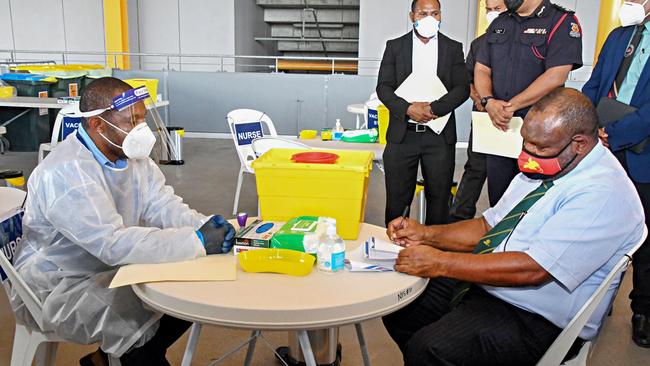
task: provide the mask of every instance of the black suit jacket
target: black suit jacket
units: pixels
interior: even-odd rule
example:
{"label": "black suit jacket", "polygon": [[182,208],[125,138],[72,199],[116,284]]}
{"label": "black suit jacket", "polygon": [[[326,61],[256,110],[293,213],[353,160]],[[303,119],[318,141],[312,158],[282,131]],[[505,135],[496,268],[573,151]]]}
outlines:
{"label": "black suit jacket", "polygon": [[[401,143],[406,133],[406,125],[409,119],[406,113],[410,103],[396,95],[395,91],[407,78],[412,72],[413,34],[410,32],[405,35],[387,42],[385,50],[380,67],[376,91],[380,100],[390,111],[390,121],[386,140],[391,143]],[[452,113],[451,117],[442,134],[448,144],[455,144],[457,139],[454,110],[464,103],[469,97],[470,91],[462,44],[451,39],[439,32],[438,37],[438,61],[437,74],[448,91],[446,95],[430,104],[434,115],[443,116]]]}

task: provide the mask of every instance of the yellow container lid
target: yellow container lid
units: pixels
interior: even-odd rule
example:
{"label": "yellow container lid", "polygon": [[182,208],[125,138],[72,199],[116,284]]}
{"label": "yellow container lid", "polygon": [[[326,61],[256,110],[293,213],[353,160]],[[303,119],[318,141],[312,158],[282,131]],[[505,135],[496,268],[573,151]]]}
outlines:
{"label": "yellow container lid", "polygon": [[[292,161],[292,156],[296,154],[306,152],[306,150],[294,149],[272,149],[252,163],[254,169],[262,169],[269,168],[274,169],[297,170],[340,171],[345,171],[362,172],[368,174],[372,167],[372,163],[375,153],[368,151],[330,150],[322,150],[322,152],[337,154],[339,157],[335,164],[313,164],[297,163]],[[319,150],[308,150],[308,152],[319,152]]]}
{"label": "yellow container lid", "polygon": [[12,67],[11,66],[10,70],[17,71],[27,71],[33,73],[38,73],[44,71],[78,71],[91,70],[102,69],[106,67],[101,65],[95,64],[68,64],[66,65],[23,65]]}
{"label": "yellow container lid", "polygon": [[312,271],[315,260],[314,256],[304,253],[296,251],[284,249],[258,249],[239,253],[237,257],[240,265],[244,271],[258,273],[277,273],[295,276],[306,276]]}

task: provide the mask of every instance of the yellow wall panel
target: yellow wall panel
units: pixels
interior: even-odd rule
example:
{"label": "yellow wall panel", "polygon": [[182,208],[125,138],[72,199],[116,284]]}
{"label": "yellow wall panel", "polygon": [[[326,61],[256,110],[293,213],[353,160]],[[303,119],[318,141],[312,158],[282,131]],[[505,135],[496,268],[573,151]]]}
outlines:
{"label": "yellow wall panel", "polygon": [[[106,53],[114,52],[119,53],[124,53],[129,52],[128,39],[128,23],[127,0],[103,0],[104,12],[104,23],[105,33]],[[129,69],[129,57],[122,55],[107,55],[107,65],[112,68]]]}
{"label": "yellow wall panel", "polygon": [[600,14],[596,46],[596,52],[594,62],[595,65],[601,49],[606,40],[607,37],[612,30],[621,25],[618,16],[620,8],[624,0],[601,0]]}

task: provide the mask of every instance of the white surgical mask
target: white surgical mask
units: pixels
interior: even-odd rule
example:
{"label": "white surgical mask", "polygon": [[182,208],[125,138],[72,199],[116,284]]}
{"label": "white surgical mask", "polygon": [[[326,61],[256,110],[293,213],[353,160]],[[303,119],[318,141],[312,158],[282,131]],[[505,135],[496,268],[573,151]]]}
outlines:
{"label": "white surgical mask", "polygon": [[432,16],[428,16],[426,17],[415,21],[414,26],[415,29],[420,36],[426,38],[432,38],[438,35],[440,26],[440,22]]}
{"label": "white surgical mask", "polygon": [[149,157],[156,140],[155,136],[145,121],[137,125],[128,133],[101,117],[100,118],[114,128],[127,135],[124,140],[122,146],[116,144],[102,134],[100,134],[104,139],[112,145],[123,150],[124,154],[130,159],[143,159]]}
{"label": "white surgical mask", "polygon": [[489,11],[491,12],[487,12],[486,17],[487,17],[488,25],[489,26],[493,21],[499,17],[500,13],[501,12],[495,11]]}
{"label": "white surgical mask", "polygon": [[629,2],[624,2],[620,9],[619,14],[619,18],[623,27],[624,27],[642,24],[648,14],[645,11],[644,7],[647,1],[647,0],[642,3],[644,4]]}

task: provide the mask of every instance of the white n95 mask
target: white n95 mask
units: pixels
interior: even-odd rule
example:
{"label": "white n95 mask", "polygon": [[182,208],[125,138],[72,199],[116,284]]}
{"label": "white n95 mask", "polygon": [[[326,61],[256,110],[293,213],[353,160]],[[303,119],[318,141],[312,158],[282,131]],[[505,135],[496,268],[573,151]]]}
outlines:
{"label": "white n95 mask", "polygon": [[642,3],[643,4],[630,2],[626,1],[622,5],[619,12],[619,18],[621,22],[622,26],[626,27],[641,24],[645,19],[647,15],[644,7],[647,2],[647,0]]}
{"label": "white n95 mask", "polygon": [[428,16],[414,22],[414,27],[417,33],[421,36],[425,38],[433,38],[438,34],[440,26],[440,22],[432,16]]}
{"label": "white n95 mask", "polygon": [[486,16],[488,22],[488,26],[495,20],[498,18],[501,13],[497,11],[491,11],[487,13]]}
{"label": "white n95 mask", "polygon": [[143,159],[149,157],[150,154],[154,146],[156,140],[155,136],[145,121],[137,125],[128,133],[101,117],[100,118],[114,128],[127,135],[124,140],[122,146],[116,144],[102,134],[100,134],[104,139],[112,145],[123,150],[124,154],[130,159]]}

